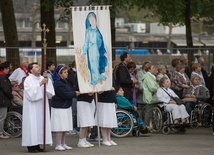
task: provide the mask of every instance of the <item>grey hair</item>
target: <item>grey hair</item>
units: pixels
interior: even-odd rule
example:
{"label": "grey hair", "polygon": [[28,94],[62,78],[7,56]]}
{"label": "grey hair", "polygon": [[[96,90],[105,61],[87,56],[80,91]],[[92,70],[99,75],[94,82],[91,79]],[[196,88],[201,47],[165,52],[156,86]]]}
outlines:
{"label": "grey hair", "polygon": [[21,57],[20,60],[20,64],[24,63],[24,62],[28,61],[29,58],[27,57]]}
{"label": "grey hair", "polygon": [[164,82],[167,80],[170,80],[166,77],[164,76],[160,79],[159,84],[160,85],[158,86],[163,87]]}
{"label": "grey hair", "polygon": [[158,72],[159,72],[164,68],[166,68],[166,66],[162,64],[158,65]]}

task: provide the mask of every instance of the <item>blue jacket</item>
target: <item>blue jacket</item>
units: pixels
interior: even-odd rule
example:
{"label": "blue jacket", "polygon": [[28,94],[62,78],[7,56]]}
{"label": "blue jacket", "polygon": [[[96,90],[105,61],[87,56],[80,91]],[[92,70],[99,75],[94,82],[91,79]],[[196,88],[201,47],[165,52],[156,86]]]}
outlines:
{"label": "blue jacket", "polygon": [[[98,94],[98,102],[111,103],[115,103],[116,101],[116,90],[112,91],[106,91],[100,94]],[[112,84],[115,89],[116,87],[114,82],[113,80],[113,84]]]}
{"label": "blue jacket", "polygon": [[98,94],[98,102],[113,103],[115,103],[116,97],[116,92],[114,91],[108,91],[104,92],[100,94]]}
{"label": "blue jacket", "polygon": [[58,80],[54,82],[55,96],[53,96],[51,104],[51,107],[56,108],[68,108],[72,106],[72,98],[75,98],[76,96],[76,92],[71,90],[71,86],[67,83],[67,80],[63,79],[59,79],[61,80]]}

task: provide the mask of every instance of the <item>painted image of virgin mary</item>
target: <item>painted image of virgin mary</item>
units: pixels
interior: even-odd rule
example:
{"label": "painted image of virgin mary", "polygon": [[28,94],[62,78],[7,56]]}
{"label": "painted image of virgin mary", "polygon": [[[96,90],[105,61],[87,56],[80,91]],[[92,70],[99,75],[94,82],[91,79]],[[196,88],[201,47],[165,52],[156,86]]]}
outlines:
{"label": "painted image of virgin mary", "polygon": [[90,12],[87,16],[86,21],[86,30],[84,43],[83,48],[83,57],[87,57],[88,68],[90,72],[90,83],[91,85],[95,85],[99,83],[102,84],[102,82],[106,80],[106,77],[102,74],[104,73],[108,62],[106,54],[107,54],[106,50],[104,46],[104,43],[102,35],[99,30],[97,26],[97,22],[96,15],[94,12]]}

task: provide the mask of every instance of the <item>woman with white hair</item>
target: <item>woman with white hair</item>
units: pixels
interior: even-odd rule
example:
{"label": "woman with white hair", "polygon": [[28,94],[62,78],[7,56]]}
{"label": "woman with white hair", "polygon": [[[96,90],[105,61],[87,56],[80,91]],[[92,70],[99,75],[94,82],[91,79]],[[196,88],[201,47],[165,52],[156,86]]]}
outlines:
{"label": "woman with white hair", "polygon": [[173,90],[169,88],[170,82],[168,78],[164,77],[162,78],[161,78],[159,83],[160,87],[157,91],[157,98],[159,102],[163,102],[163,105],[161,106],[165,106],[167,112],[172,112],[173,119],[173,123],[175,124],[179,124],[179,120],[181,119],[181,123],[185,123],[187,118],[189,117],[189,115],[186,110],[185,106],[182,104],[183,105],[178,105],[174,99],[172,98],[177,97],[178,97]]}

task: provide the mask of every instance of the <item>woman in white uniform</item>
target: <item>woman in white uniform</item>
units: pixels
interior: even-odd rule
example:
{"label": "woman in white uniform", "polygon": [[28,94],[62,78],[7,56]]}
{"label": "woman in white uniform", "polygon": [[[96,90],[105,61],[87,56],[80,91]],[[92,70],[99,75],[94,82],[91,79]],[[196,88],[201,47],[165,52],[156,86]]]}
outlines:
{"label": "woman in white uniform", "polygon": [[104,92],[98,94],[98,108],[96,117],[100,118],[99,119],[99,124],[96,125],[101,127],[101,131],[103,140],[102,144],[108,146],[118,145],[112,140],[111,139],[111,128],[113,128],[117,127],[117,120],[115,104],[116,96],[115,88],[113,86],[111,90],[112,91],[108,91]]}
{"label": "woman in white uniform", "polygon": [[72,99],[79,95],[80,94],[77,90],[76,92],[71,90],[71,87],[66,80],[68,76],[68,71],[66,66],[59,65],[53,75],[55,94],[56,95],[52,98],[51,109],[51,126],[52,132],[55,132],[56,140],[56,145],[55,150],[59,151],[63,151],[72,149],[72,147],[68,146],[65,142],[66,132],[72,130],[73,130],[72,111],[71,107],[72,103]]}
{"label": "woman in white uniform", "polygon": [[[84,148],[93,147],[94,145],[90,143],[86,140],[87,134],[88,136],[88,131],[90,127],[95,126],[95,120],[94,116],[95,114],[95,105],[93,97],[94,93],[88,93],[86,94],[80,94],[77,98],[77,126],[80,127],[79,138],[79,140],[77,146],[80,147]],[[79,91],[78,81],[76,77],[76,91]]]}

